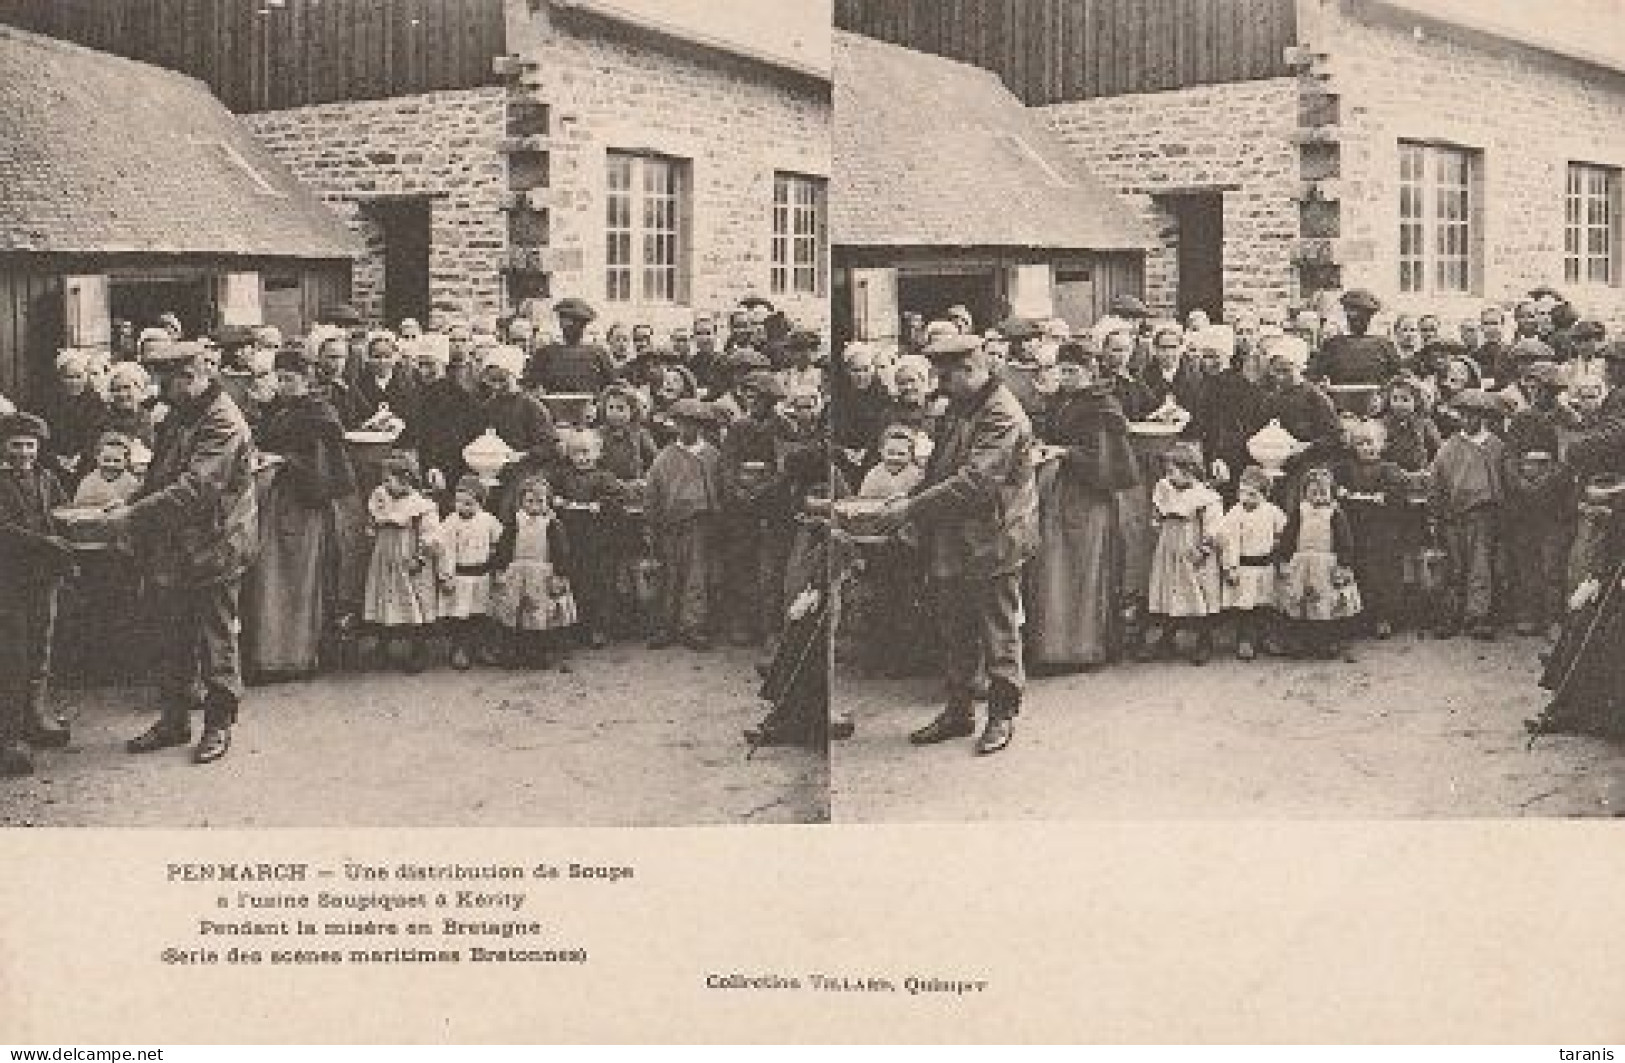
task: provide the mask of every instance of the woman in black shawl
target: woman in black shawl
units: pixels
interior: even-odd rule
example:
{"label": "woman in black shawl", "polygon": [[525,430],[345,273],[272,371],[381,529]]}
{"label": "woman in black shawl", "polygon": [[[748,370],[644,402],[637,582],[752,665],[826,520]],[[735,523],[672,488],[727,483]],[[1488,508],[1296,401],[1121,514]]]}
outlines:
{"label": "woman in black shawl", "polygon": [[242,654],[246,673],[261,680],[307,676],[316,671],[323,634],[340,607],[341,531],[352,523],[341,519],[341,507],[356,496],[357,482],[344,442],[344,429],[336,410],[325,398],[312,393],[295,354],[278,361],[278,395],[267,406],[257,429],[257,443],[264,452],[282,460],[262,473],[260,555],[244,581]]}
{"label": "woman in black shawl", "polygon": [[1618,477],[1599,478],[1588,487],[1588,501],[1612,507],[1607,537],[1587,566],[1591,574],[1576,591],[1571,612],[1540,683],[1553,692],[1552,700],[1539,717],[1526,724],[1532,734],[1557,733],[1596,736],[1617,739],[1625,738],[1625,481]]}
{"label": "woman in black shawl", "polygon": [[1097,383],[1095,359],[1080,344],[1066,343],[1058,354],[1061,388],[1051,412],[1046,443],[1061,449],[1058,457],[1041,465],[1038,474],[1040,502],[1040,541],[1038,553],[1025,569],[1028,652],[1033,665],[1055,669],[1093,667],[1117,658],[1121,648],[1123,547],[1118,518],[1118,492],[1140,483],[1140,474],[1128,437],[1128,421],[1108,385]]}

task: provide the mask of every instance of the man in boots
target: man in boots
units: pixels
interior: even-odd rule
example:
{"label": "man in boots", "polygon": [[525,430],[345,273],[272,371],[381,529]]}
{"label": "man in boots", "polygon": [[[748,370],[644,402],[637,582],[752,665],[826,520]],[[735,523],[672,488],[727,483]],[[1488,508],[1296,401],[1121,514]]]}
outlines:
{"label": "man in boots", "polygon": [[975,751],[991,755],[1010,744],[1025,685],[1022,651],[1020,571],[1037,544],[1037,494],[1030,454],[1034,439],[1031,424],[1015,395],[995,376],[987,353],[977,337],[957,335],[935,339],[924,352],[933,362],[950,405],[933,434],[934,447],[921,483],[910,496],[889,501],[879,520],[891,530],[912,523],[919,533],[933,588],[947,675],[948,703],[935,720],[910,735],[910,741],[921,746],[970,735],[975,731],[974,701],[980,680],[986,679],[989,705],[986,724]]}
{"label": "man in boots", "polygon": [[31,774],[35,768],[30,748],[59,748],[68,744],[69,730],[45,711],[58,587],[62,575],[72,568],[72,550],[58,534],[53,509],[65,503],[65,496],[54,475],[39,464],[39,455],[50,434],[44,421],[24,412],[0,418],[0,776],[13,777]]}
{"label": "man in boots", "polygon": [[170,409],[161,426],[144,486],[130,505],[110,511],[105,519],[114,530],[129,532],[155,593],[154,621],[163,640],[158,661],[162,716],[152,727],[126,744],[130,753],[148,753],[191,741],[190,713],[201,687],[205,728],[192,756],[197,764],[209,763],[226,755],[243,691],[239,651],[239,599],[241,580],[257,546],[257,518],[252,469],[253,448],[246,419],[212,374],[200,351],[180,343],[148,367],[159,379]]}

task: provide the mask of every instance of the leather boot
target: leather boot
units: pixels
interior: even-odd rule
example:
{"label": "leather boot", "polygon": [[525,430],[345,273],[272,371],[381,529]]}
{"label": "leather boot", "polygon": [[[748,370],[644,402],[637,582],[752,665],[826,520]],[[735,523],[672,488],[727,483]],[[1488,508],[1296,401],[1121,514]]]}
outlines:
{"label": "leather boot", "polygon": [[[204,764],[215,761],[225,756],[230,746],[230,729],[237,717],[237,700],[232,696],[212,691],[205,703],[205,713],[204,730],[193,752],[193,763]],[[415,644],[411,647],[416,650]]]}
{"label": "leather boot", "polygon": [[126,750],[133,754],[142,754],[187,744],[191,737],[189,710],[184,708],[166,708],[158,720],[144,732],[126,743]]}
{"label": "leather boot", "polygon": [[70,730],[59,719],[46,710],[47,681],[43,680],[34,680],[29,683],[27,698],[23,715],[24,737],[28,743],[36,748],[64,748],[70,741]]}
{"label": "leather boot", "polygon": [[908,735],[910,743],[916,745],[927,745],[969,736],[975,733],[975,719],[973,703],[967,700],[954,699],[929,723]]}
{"label": "leather boot", "polygon": [[987,755],[1003,750],[1013,740],[1015,716],[1019,714],[1022,697],[1021,691],[1003,681],[995,681],[990,694],[988,717],[984,730],[976,745],[976,754]]}

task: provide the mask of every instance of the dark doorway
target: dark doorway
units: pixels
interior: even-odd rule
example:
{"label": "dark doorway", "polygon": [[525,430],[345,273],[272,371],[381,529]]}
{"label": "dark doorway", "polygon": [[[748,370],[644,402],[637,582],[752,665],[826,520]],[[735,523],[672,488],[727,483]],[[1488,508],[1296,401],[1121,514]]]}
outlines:
{"label": "dark doorway", "polygon": [[413,317],[422,322],[427,320],[430,308],[431,203],[427,197],[403,197],[376,201],[371,206],[371,212],[381,231],[384,257],[384,315],[387,326],[396,327],[404,317]]}
{"label": "dark doorway", "polygon": [[970,311],[976,329],[980,332],[996,324],[1005,316],[997,288],[995,272],[990,270],[960,273],[923,273],[901,272],[898,279],[898,309],[900,314],[911,312],[920,313],[927,322],[944,317],[951,307],[961,305]]}
{"label": "dark doorway", "polygon": [[1223,271],[1224,257],[1224,194],[1220,191],[1204,191],[1158,197],[1160,203],[1175,219],[1177,226],[1177,307],[1181,321],[1192,309],[1203,309],[1215,322],[1222,319],[1224,299]]}
{"label": "dark doorway", "polygon": [[109,309],[112,320],[127,320],[133,323],[137,331],[149,327],[159,327],[159,317],[168,311],[179,317],[185,337],[192,338],[212,332],[214,325],[213,295],[210,282],[204,277],[193,279],[112,279],[109,290]]}

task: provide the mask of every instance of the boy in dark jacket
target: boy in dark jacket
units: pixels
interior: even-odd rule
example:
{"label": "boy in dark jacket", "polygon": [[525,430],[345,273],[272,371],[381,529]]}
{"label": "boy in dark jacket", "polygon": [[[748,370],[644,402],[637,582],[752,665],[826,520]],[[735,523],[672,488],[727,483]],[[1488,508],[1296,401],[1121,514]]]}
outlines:
{"label": "boy in dark jacket", "polygon": [[46,423],[31,414],[17,413],[0,418],[0,557],[0,693],[0,776],[31,775],[34,765],[29,746],[58,749],[69,742],[69,730],[44,712],[58,587],[63,574],[72,568],[72,550],[60,535],[52,511],[67,500],[55,476],[39,464],[40,450],[50,437]]}

